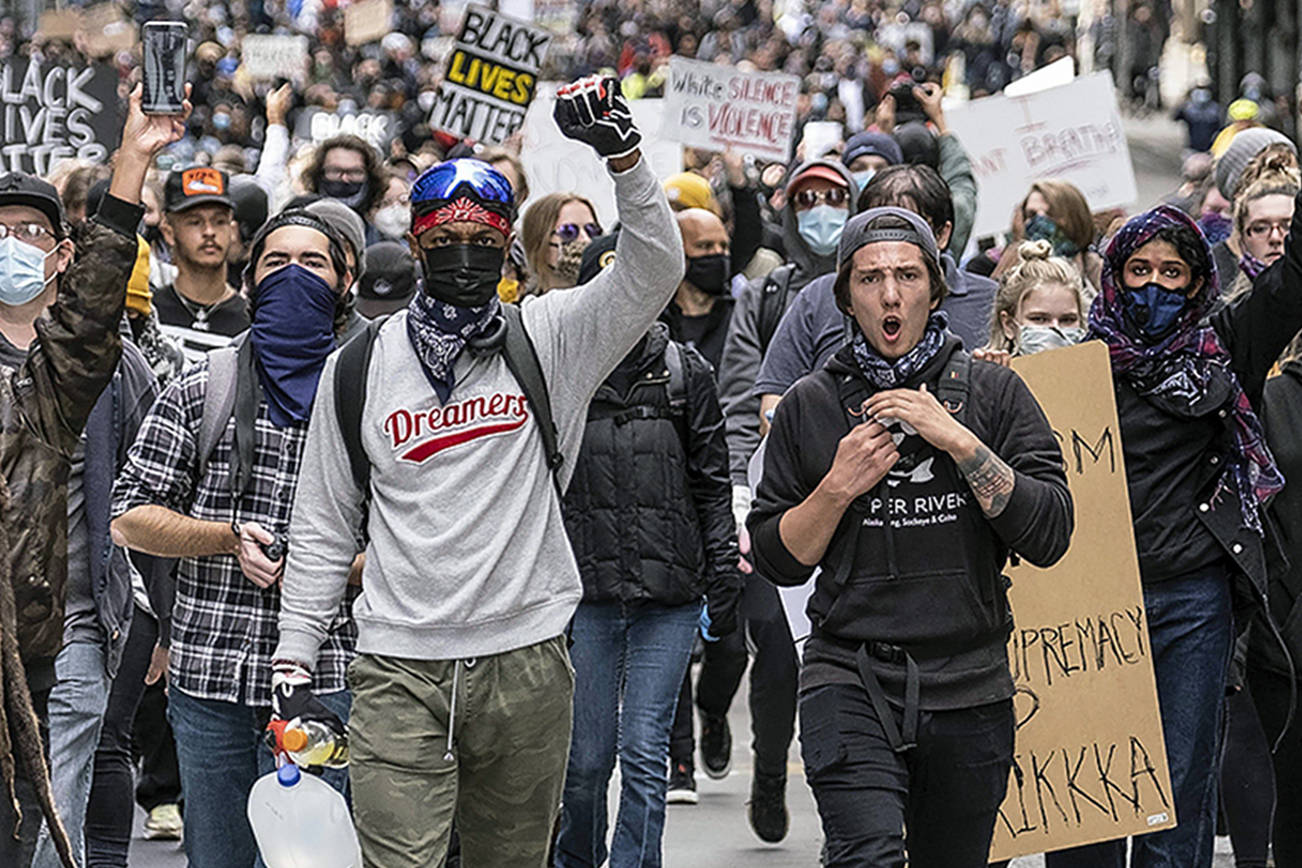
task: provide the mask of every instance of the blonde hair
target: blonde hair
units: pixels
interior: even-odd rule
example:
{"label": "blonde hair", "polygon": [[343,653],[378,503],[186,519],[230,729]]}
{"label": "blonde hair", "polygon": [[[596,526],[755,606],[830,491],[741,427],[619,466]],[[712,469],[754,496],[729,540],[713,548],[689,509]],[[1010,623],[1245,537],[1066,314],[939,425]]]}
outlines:
{"label": "blonde hair", "polygon": [[1233,202],[1233,229],[1240,248],[1243,249],[1243,238],[1247,223],[1249,206],[1256,201],[1269,195],[1282,195],[1294,198],[1302,185],[1302,177],[1296,164],[1289,166],[1282,165],[1271,168],[1258,174],[1247,185],[1240,185],[1238,194]]}
{"label": "blonde hair", "polygon": [[525,294],[541,294],[555,286],[554,269],[548,264],[548,251],[557,220],[563,207],[572,202],[582,203],[588,208],[595,221],[597,212],[591,201],[575,192],[551,193],[534,200],[525,212],[521,221],[521,238],[531,280]]}
{"label": "blonde hair", "polygon": [[995,300],[991,319],[989,344],[991,348],[1011,351],[1015,349],[1014,343],[1003,331],[1001,313],[1005,312],[1014,320],[1021,303],[1030,292],[1045,286],[1064,286],[1075,294],[1079,313],[1083,321],[1086,313],[1084,281],[1077,267],[1067,259],[1052,255],[1052,245],[1047,241],[1022,242],[1017,250],[1017,262],[1003,274]]}

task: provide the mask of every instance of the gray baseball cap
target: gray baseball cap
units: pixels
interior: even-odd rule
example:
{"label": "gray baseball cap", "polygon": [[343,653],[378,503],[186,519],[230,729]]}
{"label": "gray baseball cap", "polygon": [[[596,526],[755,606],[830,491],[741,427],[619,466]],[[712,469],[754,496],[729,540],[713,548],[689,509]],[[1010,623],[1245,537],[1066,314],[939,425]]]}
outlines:
{"label": "gray baseball cap", "polygon": [[[838,270],[862,247],[876,242],[901,241],[912,243],[919,247],[925,256],[932,260],[938,269],[943,273],[938,246],[932,229],[920,215],[903,208],[887,206],[869,209],[852,217],[843,229],[837,252],[837,264]],[[909,227],[889,228],[870,228],[870,224],[880,217],[900,217]]]}
{"label": "gray baseball cap", "polygon": [[306,206],[306,210],[328,223],[340,233],[352,248],[356,261],[354,280],[359,282],[366,272],[365,225],[360,217],[349,207],[340,201],[331,199],[319,199]]}

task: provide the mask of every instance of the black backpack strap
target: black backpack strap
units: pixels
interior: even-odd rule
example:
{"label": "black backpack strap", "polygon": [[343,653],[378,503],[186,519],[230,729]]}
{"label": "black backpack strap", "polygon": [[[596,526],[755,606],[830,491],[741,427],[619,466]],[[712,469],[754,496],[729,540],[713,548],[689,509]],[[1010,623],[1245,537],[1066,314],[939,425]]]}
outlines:
{"label": "black backpack strap", "polygon": [[680,346],[672,340],[667,343],[664,357],[669,376],[667,388],[670,410],[676,415],[685,413],[687,402],[687,389]]}
{"label": "black backpack strap", "polygon": [[560,479],[560,472],[564,458],[559,446],[559,433],[554,421],[547,384],[534,346],[524,326],[520,308],[513,304],[504,304],[500,308],[506,324],[503,351],[506,364],[519,383],[535,415],[542,438],[548,466],[552,472],[554,485],[559,498],[564,495]]}
{"label": "black backpack strap", "polygon": [[790,289],[796,268],[793,263],[787,263],[776,268],[766,277],[760,293],[758,326],[757,335],[762,352],[766,350],[790,302]]}
{"label": "black backpack strap", "polygon": [[938,385],[936,397],[945,408],[961,423],[965,424],[970,393],[972,354],[960,348],[952,354],[942,374]]}
{"label": "black backpack strap", "polygon": [[336,418],[349,460],[353,478],[365,501],[369,499],[371,466],[362,446],[361,424],[367,386],[367,376],[376,336],[387,317],[380,317],[368,323],[365,329],[348,340],[341,349],[336,364],[333,381]]}

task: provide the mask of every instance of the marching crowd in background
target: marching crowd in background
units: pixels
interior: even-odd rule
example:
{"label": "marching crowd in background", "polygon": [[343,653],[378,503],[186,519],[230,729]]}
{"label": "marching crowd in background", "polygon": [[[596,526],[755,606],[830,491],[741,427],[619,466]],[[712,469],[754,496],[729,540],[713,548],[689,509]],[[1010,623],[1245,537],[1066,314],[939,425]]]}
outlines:
{"label": "marching crowd in background", "polygon": [[[367,866],[659,866],[667,804],[696,804],[697,775],[728,777],[734,753],[728,715],[747,670],[753,759],[746,820],[762,842],[788,835],[788,755],[796,733],[826,842],[808,861],[829,866],[984,866],[1015,754],[1005,569],[1011,558],[1049,567],[1068,549],[1076,516],[1054,431],[1009,360],[1096,339],[1109,349],[1175,813],[1175,829],[1048,854],[1056,866],[1209,866],[1220,815],[1242,868],[1302,865],[1302,736],[1296,722],[1302,581],[1302,257],[1298,151],[1259,76],[1224,108],[1201,80],[1174,110],[1190,131],[1182,187],[1136,216],[1095,208],[1076,185],[1050,177],[1030,185],[1000,239],[973,237],[979,189],[969,154],[945,121],[945,94],[985,95],[1076,50],[1076,25],[1060,4],[956,3],[589,2],[570,7],[547,58],[559,131],[607,162],[619,220],[604,227],[588,191],[530,193],[517,136],[497,146],[458,139],[427,124],[456,22],[434,2],[396,4],[392,31],[375,44],[347,45],[341,8],[324,3],[165,3],[139,4],[136,18],[188,20],[194,45],[185,115],[144,115],[133,53],[114,55],[126,111],[121,144],[107,166],[63,161],[46,176],[0,174],[0,774],[0,865],[127,866],[136,804],[149,837],[180,838],[194,867],[260,865],[244,806],[253,782],[277,763],[262,733],[270,719],[318,721],[349,743],[350,767],[321,773],[349,802]],[[794,157],[788,164],[686,149],[682,173],[656,178],[628,102],[662,94],[671,54],[802,76]],[[273,30],[311,33],[310,68],[301,82],[254,81],[240,62],[243,37]],[[1169,8],[1133,4],[1125,95],[1152,108]],[[386,112],[392,133],[380,142],[346,132],[314,141],[304,118]],[[0,23],[4,53],[52,62],[83,56],[87,45],[25,35]],[[809,639],[798,654],[777,587],[811,582]],[[800,130],[813,120],[841,121],[846,136],[826,153],[806,153]],[[1111,62],[1117,22],[1103,17],[1090,34],[1095,61]],[[896,503],[936,503],[926,521],[908,520]],[[618,808],[606,802],[618,763]]]}

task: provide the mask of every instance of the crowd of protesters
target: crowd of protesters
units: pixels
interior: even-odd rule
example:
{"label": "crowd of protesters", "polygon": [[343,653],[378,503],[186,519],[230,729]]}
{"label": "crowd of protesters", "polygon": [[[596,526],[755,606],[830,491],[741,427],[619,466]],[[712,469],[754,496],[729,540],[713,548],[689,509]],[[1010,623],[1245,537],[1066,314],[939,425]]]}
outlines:
{"label": "crowd of protesters", "polygon": [[[135,7],[136,20],[187,20],[193,46],[183,115],[144,114],[135,49],[93,58],[86,39],[54,40],[0,24],[0,51],[49,63],[95,59],[117,68],[125,117],[120,146],[106,165],[64,160],[45,176],[0,174],[0,736],[0,865],[127,866],[136,803],[148,837],[179,838],[197,868],[261,864],[243,808],[253,782],[277,763],[263,732],[270,719],[316,721],[349,741],[351,767],[322,774],[349,801],[366,865],[659,866],[668,804],[696,804],[698,779],[732,775],[730,709],[748,668],[752,761],[745,821],[762,842],[788,836],[788,754],[796,737],[826,843],[807,859],[829,866],[984,866],[1015,752],[1005,570],[1012,559],[1050,567],[1067,551],[1077,517],[1054,432],[1010,360],[1095,339],[1109,349],[1175,815],[1174,829],[1047,854],[1048,866],[1210,866],[1219,812],[1241,866],[1302,866],[1302,724],[1296,723],[1302,460],[1302,220],[1297,149],[1259,75],[1224,109],[1200,80],[1175,111],[1190,132],[1183,184],[1162,206],[1133,215],[1096,208],[1076,185],[1051,177],[1030,184],[1000,238],[973,238],[979,191],[969,154],[945,121],[948,97],[978,98],[1076,50],[1077,23],[1060,4],[964,3],[596,2],[536,8],[557,33],[546,59],[560,133],[607,164],[618,223],[603,227],[592,191],[530,191],[518,135],[496,146],[461,139],[427,123],[459,15],[434,3],[396,3],[387,36],[351,47],[334,4],[165,3]],[[790,163],[684,149],[683,172],[657,179],[628,103],[663,95],[672,54],[802,77]],[[1132,8],[1123,94],[1152,109],[1170,9],[1139,3]],[[311,34],[309,65],[298,81],[255,81],[241,62],[243,38],[266,32]],[[810,638],[796,647],[777,588],[812,582]],[[839,121],[845,134],[824,153],[806,152],[805,123]],[[1117,28],[1105,15],[1089,34],[1096,64],[1112,62]],[[944,505],[927,522],[902,521],[899,499]],[[382,136],[345,122],[363,112],[386,119]],[[606,804],[618,762],[618,809]]]}

